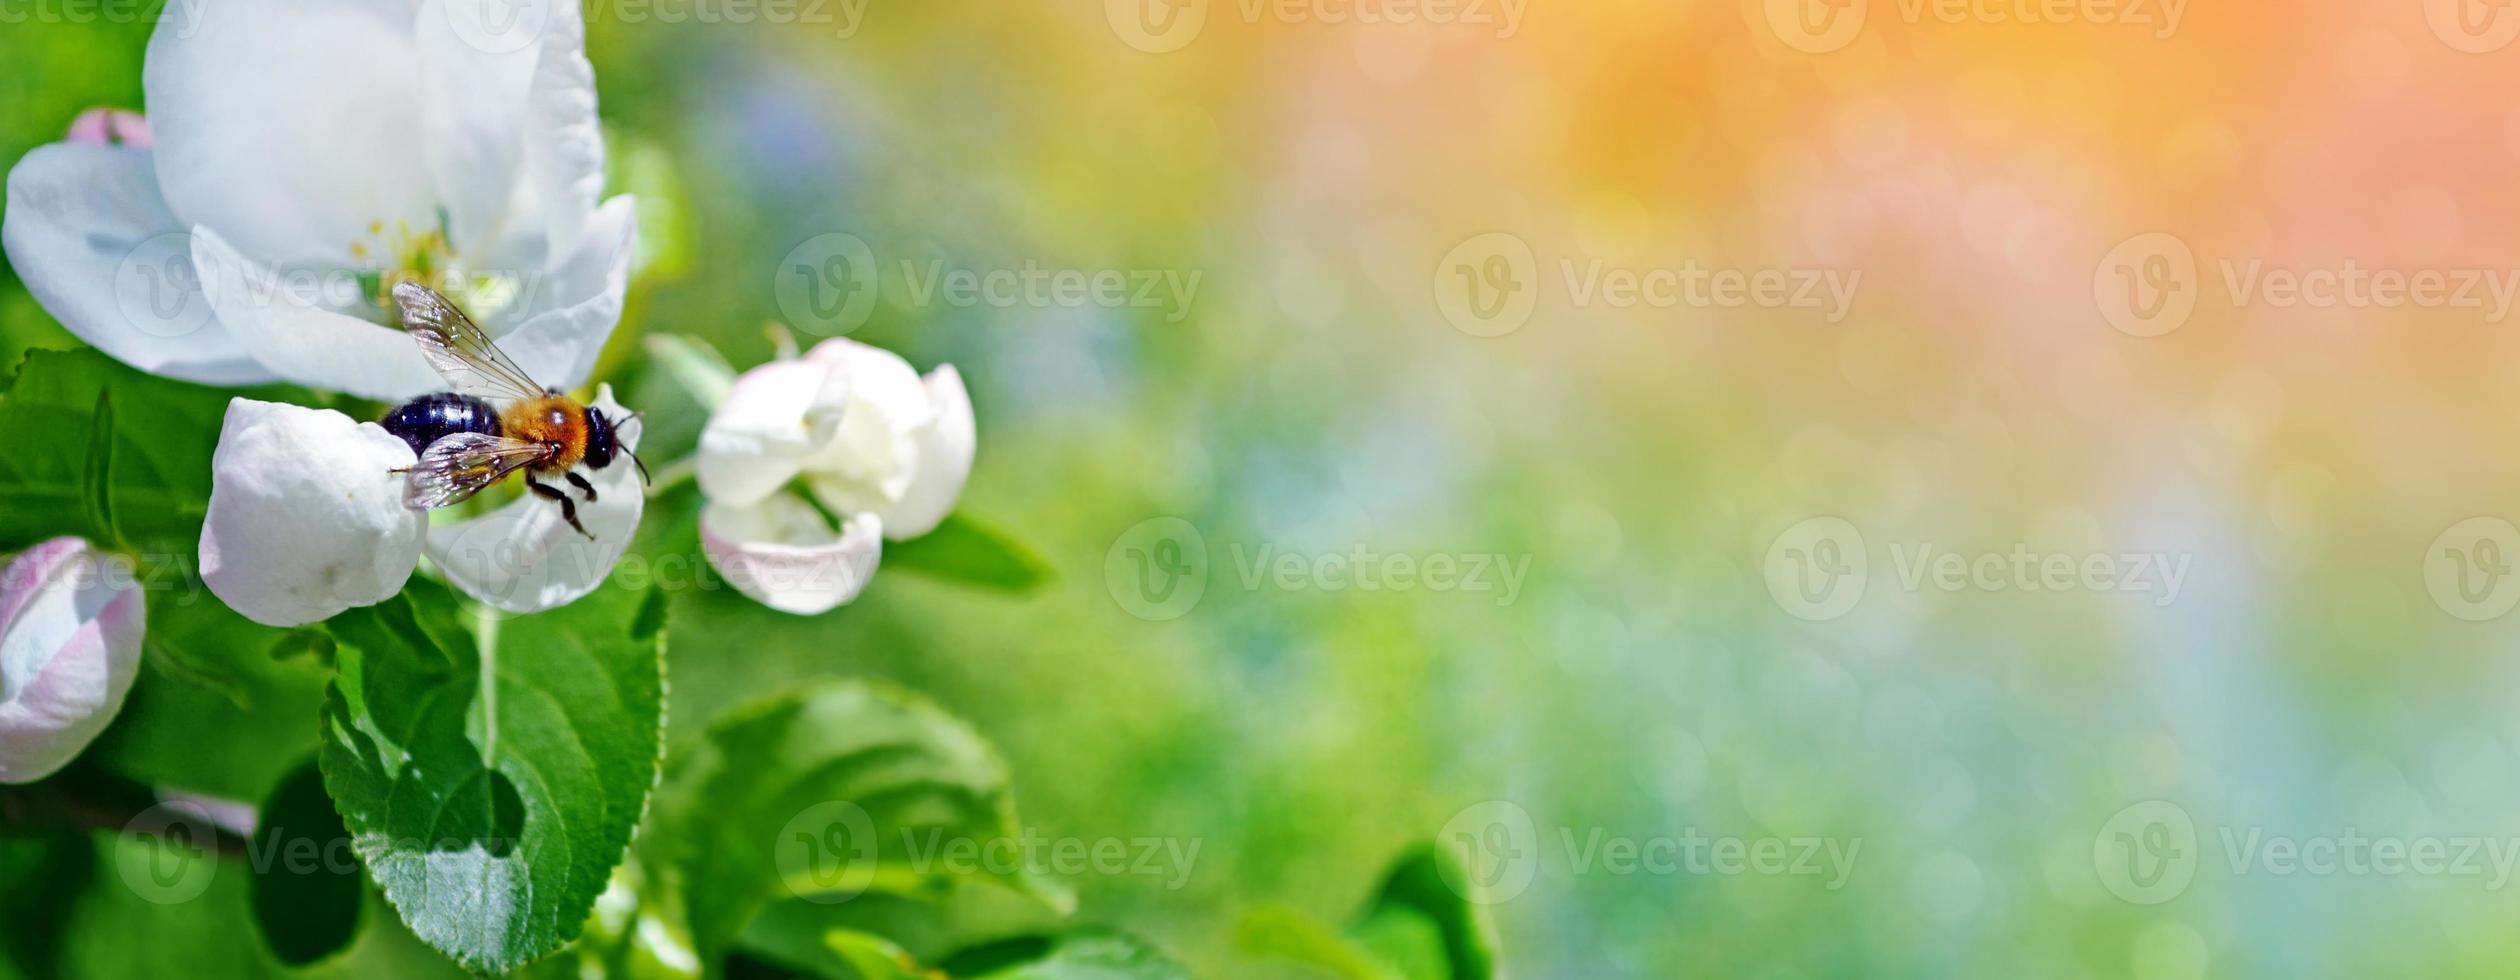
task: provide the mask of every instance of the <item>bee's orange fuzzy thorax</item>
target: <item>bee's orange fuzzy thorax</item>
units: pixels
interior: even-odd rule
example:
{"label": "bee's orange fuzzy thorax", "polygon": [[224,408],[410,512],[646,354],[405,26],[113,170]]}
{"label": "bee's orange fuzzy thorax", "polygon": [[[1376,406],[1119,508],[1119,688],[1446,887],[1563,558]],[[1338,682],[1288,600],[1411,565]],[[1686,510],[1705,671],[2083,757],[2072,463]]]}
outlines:
{"label": "bee's orange fuzzy thorax", "polygon": [[557,472],[575,466],[584,456],[588,431],[584,408],[567,397],[551,396],[514,403],[501,412],[502,433],[507,437],[541,443],[550,448],[551,456],[534,467],[539,470]]}

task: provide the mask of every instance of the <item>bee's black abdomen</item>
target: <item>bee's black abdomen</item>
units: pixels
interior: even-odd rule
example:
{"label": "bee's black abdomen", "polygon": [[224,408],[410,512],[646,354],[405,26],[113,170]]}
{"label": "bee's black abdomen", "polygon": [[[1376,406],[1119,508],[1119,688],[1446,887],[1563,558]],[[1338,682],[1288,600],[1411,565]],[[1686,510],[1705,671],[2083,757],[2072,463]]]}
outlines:
{"label": "bee's black abdomen", "polygon": [[417,456],[433,442],[448,435],[467,432],[500,435],[500,425],[497,414],[487,402],[479,398],[453,393],[438,393],[417,397],[388,412],[379,424],[388,431],[405,441]]}

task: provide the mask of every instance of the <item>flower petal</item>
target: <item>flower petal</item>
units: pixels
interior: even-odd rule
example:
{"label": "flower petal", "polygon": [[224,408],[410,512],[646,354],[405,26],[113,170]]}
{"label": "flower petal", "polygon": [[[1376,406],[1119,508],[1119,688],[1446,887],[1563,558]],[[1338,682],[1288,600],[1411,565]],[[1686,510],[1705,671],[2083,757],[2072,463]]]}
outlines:
{"label": "flower petal", "polygon": [[[576,502],[578,518],[595,537],[592,541],[568,526],[555,502],[528,494],[484,516],[432,527],[427,536],[427,554],[454,585],[491,606],[513,613],[530,613],[565,605],[591,592],[603,582],[635,536],[645,498],[635,464],[619,458],[605,469],[580,471],[597,490],[596,500]],[[608,384],[600,388],[592,404],[612,419],[627,419],[630,413],[618,404]],[[635,450],[642,426],[637,420],[621,422],[615,430],[624,448]],[[562,491],[578,495],[563,482]]]}
{"label": "flower petal", "polygon": [[918,469],[916,431],[934,422],[935,408],[916,371],[897,354],[844,337],[823,341],[805,354],[803,360],[832,366],[846,377],[850,397],[836,437],[807,464],[817,496],[838,512],[849,513],[884,510],[900,500]]}
{"label": "flower petal", "polygon": [[816,615],[853,600],[867,585],[880,561],[882,538],[881,519],[869,513],[852,516],[837,533],[805,500],[780,492],[747,507],[713,502],[703,510],[700,525],[704,551],[713,564],[738,591],[774,609],[800,615]]}
{"label": "flower petal", "polygon": [[415,7],[399,3],[300,3],[293,0],[223,0],[173,5],[148,42],[142,84],[154,135],[158,179],[172,212],[186,224],[214,227],[244,253],[271,264],[350,264],[349,245],[374,222],[421,231],[438,226],[437,205],[426,142],[425,79],[414,34]]}
{"label": "flower petal", "polygon": [[495,324],[483,324],[493,334],[501,349],[536,381],[566,390],[578,387],[591,375],[597,358],[620,319],[635,250],[636,209],[633,197],[621,194],[604,203],[588,222],[582,244],[557,267],[533,272],[513,326],[503,331]]}
{"label": "flower petal", "polygon": [[54,144],[33,149],[8,173],[5,210],[0,210],[0,245],[36,300],[75,335],[125,363],[155,374],[208,384],[247,384],[274,378],[215,318],[190,256],[191,241],[159,197],[150,149],[88,144]]}
{"label": "flower petal", "polygon": [[[424,75],[421,133],[411,138],[410,150],[426,156],[437,202],[446,209],[451,243],[459,251],[474,255],[488,251],[499,234],[522,166],[529,113],[528,96],[536,70],[537,50],[478,44],[463,37],[456,24],[477,29],[486,14],[506,12],[507,0],[422,0],[415,27],[416,67]],[[543,8],[574,10],[574,4],[542,1]]]}
{"label": "flower petal", "polygon": [[402,505],[404,477],[392,471],[411,467],[417,460],[404,442],[373,423],[358,423],[342,413],[239,398],[230,402],[213,460],[213,487],[200,546],[201,572],[212,593],[256,623],[285,627],[318,621],[349,608],[372,604],[398,593],[418,563],[425,516]]}
{"label": "flower petal", "polygon": [[976,425],[968,394],[957,369],[944,364],[923,379],[937,414],[933,422],[917,431],[916,471],[898,501],[875,512],[882,516],[886,535],[895,540],[914,539],[934,529],[954,508],[969,476],[976,449]]}
{"label": "flower petal", "polygon": [[193,231],[192,258],[213,309],[226,330],[272,374],[289,381],[391,402],[446,388],[408,334],[332,310],[346,298],[335,294],[349,279],[328,275],[310,277],[276,270],[245,256],[212,229],[200,226]]}
{"label": "flower petal", "polygon": [[585,54],[583,14],[577,3],[553,2],[527,104],[530,119],[525,138],[523,172],[510,207],[513,222],[542,228],[550,235],[550,248],[555,254],[573,251],[590,232],[587,226],[603,196],[605,153],[592,66]]}
{"label": "flower petal", "polygon": [[117,143],[137,147],[151,146],[151,136],[145,117],[139,113],[128,110],[99,107],[86,110],[73,120],[65,135],[65,142],[94,144]]}
{"label": "flower petal", "polygon": [[24,783],[45,777],[65,765],[101,733],[119,710],[136,672],[145,629],[143,597],[129,568],[116,568],[80,538],[55,538],[26,551],[0,569],[0,783]]}
{"label": "flower petal", "polygon": [[713,501],[747,507],[776,492],[797,476],[806,457],[835,437],[849,388],[838,372],[824,365],[801,361],[764,363],[738,377],[708,421],[700,439],[697,474],[703,493]]}

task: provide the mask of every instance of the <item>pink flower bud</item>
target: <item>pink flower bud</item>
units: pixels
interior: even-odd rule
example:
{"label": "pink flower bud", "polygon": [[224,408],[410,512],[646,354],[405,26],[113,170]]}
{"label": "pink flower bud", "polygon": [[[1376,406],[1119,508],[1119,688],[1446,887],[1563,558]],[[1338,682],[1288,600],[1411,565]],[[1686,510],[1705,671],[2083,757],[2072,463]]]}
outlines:
{"label": "pink flower bud", "polygon": [[152,142],[150,129],[144,116],[133,111],[100,107],[87,110],[74,119],[65,136],[66,142],[94,144],[116,143],[136,147],[150,147]]}
{"label": "pink flower bud", "polygon": [[136,673],[145,627],[144,601],[132,571],[73,536],[46,540],[0,567],[0,783],[28,783],[59,770],[101,733],[120,708]]}

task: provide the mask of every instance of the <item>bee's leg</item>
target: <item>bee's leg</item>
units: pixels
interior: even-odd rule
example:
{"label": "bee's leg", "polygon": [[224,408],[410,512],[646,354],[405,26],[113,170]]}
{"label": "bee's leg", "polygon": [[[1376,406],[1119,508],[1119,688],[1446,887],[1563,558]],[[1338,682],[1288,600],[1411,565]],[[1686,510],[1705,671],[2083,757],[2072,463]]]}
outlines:
{"label": "bee's leg", "polygon": [[557,488],[535,481],[529,473],[525,478],[526,485],[534,494],[553,500],[560,506],[564,518],[571,527],[590,540],[595,537],[580,523],[576,514],[575,502],[564,492]]}
{"label": "bee's leg", "polygon": [[573,469],[565,473],[565,477],[571,484],[582,492],[585,501],[591,503],[597,499],[597,494],[594,486]]}

